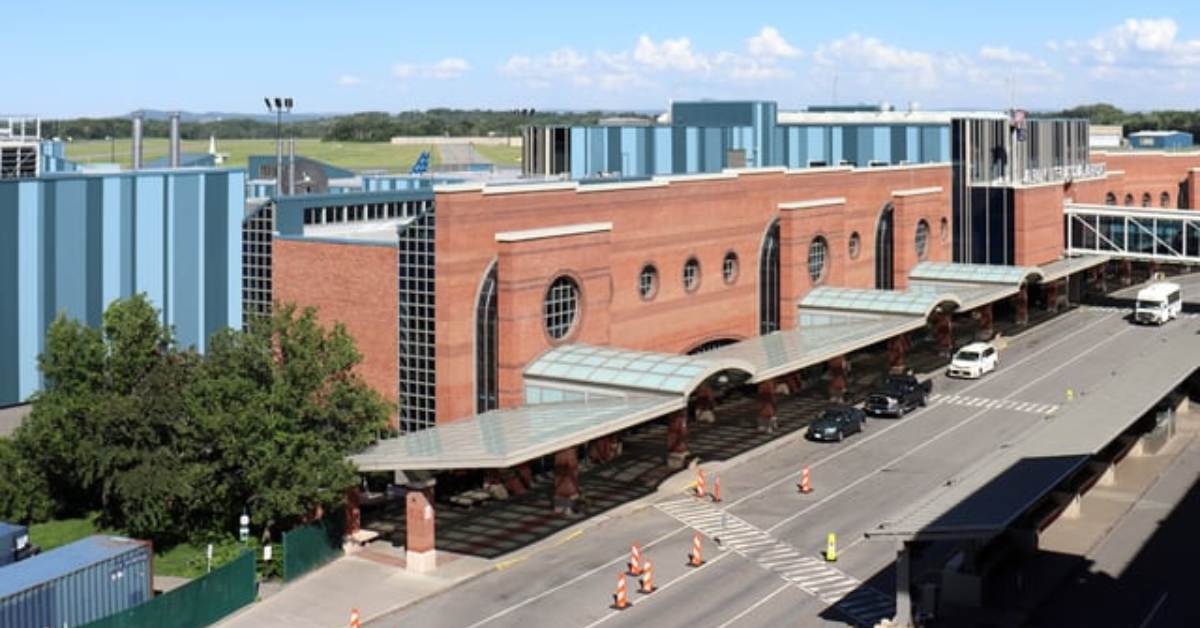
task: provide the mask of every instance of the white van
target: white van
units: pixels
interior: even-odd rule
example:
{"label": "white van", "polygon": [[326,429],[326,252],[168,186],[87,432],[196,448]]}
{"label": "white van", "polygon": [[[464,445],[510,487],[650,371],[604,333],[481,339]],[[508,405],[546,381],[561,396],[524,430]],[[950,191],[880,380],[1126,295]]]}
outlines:
{"label": "white van", "polygon": [[1134,322],[1145,324],[1153,323],[1160,325],[1178,316],[1182,306],[1180,285],[1172,282],[1156,282],[1140,290],[1137,294],[1133,317]]}

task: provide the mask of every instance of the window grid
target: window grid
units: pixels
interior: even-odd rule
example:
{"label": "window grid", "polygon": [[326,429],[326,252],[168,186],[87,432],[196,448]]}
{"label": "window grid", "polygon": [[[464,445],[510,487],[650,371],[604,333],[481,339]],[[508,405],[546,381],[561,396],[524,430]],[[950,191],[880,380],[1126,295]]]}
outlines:
{"label": "window grid", "polygon": [[819,283],[824,277],[826,271],[827,261],[827,243],[823,237],[818,236],[811,242],[808,257],[808,267],[810,278],[813,283]]}
{"label": "window grid", "polygon": [[737,254],[733,252],[728,252],[723,259],[722,271],[723,279],[727,285],[731,285],[736,282],[739,272],[739,260]]}
{"label": "window grid", "polygon": [[683,268],[683,283],[684,287],[687,292],[693,292],[699,287],[700,275],[700,268],[699,261],[694,257],[687,259]]}
{"label": "window grid", "polygon": [[398,327],[399,331],[398,382],[400,405],[399,419],[401,431],[405,433],[422,430],[436,425],[436,372],[435,367],[436,349],[435,256],[435,220],[433,204],[429,204],[428,209],[400,229],[398,241]]}
{"label": "window grid", "polygon": [[555,340],[559,340],[567,336],[574,324],[578,311],[578,305],[579,289],[574,280],[565,276],[559,276],[551,285],[544,300],[544,321],[547,334]]}
{"label": "window grid", "polygon": [[271,315],[273,301],[272,262],[273,235],[275,230],[275,208],[273,203],[266,203],[242,223],[242,299],[243,325],[248,328],[252,319]]}
{"label": "window grid", "polygon": [[919,260],[925,260],[928,255],[929,233],[929,223],[923,219],[918,222],[916,229],[915,238],[916,253]]}
{"label": "window grid", "polygon": [[639,279],[638,288],[640,296],[645,300],[649,300],[656,296],[658,288],[658,272],[655,266],[647,263],[642,269],[639,275]]}

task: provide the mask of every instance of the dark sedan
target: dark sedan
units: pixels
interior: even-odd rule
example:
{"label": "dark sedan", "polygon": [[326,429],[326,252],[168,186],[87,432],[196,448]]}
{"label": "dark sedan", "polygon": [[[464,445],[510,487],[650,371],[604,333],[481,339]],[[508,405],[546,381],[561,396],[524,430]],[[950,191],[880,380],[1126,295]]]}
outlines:
{"label": "dark sedan", "polygon": [[865,427],[866,415],[862,409],[852,406],[832,406],[820,412],[808,426],[807,437],[812,440],[829,441],[841,441],[848,435],[862,431]]}

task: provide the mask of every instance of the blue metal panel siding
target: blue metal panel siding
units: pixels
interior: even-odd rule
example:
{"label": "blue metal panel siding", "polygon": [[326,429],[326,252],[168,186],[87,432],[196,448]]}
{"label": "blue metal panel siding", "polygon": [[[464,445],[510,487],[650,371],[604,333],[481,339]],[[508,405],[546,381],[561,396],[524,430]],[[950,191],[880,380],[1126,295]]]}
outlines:
{"label": "blue metal panel siding", "polygon": [[123,289],[123,257],[129,254],[124,252],[123,226],[126,221],[123,205],[122,190],[125,179],[121,178],[106,177],[97,180],[100,184],[97,194],[100,206],[97,212],[99,220],[99,240],[96,244],[99,270],[100,275],[96,305],[101,309],[124,293]]}
{"label": "blue metal panel siding", "polygon": [[652,127],[651,134],[653,138],[652,147],[652,174],[669,174],[674,172],[675,166],[672,149],[673,143],[673,129],[666,127]]}
{"label": "blue metal panel siding", "polygon": [[16,295],[18,306],[18,373],[19,397],[14,399],[5,398],[3,402],[12,403],[25,400],[40,387],[40,375],[37,369],[37,357],[44,341],[44,315],[42,309],[45,271],[41,263],[41,251],[45,241],[41,238],[42,226],[39,218],[44,188],[35,181],[23,181],[18,184],[18,239],[20,243],[17,262],[18,272],[18,289]]}
{"label": "blue metal panel siding", "polygon": [[87,295],[87,210],[85,182],[79,179],[56,180],[52,183],[53,199],[46,213],[53,244],[48,250],[47,267],[52,278],[50,298],[46,313],[51,319],[61,312],[72,318],[88,322]]}
{"label": "blue metal panel siding", "polygon": [[32,272],[34,268],[21,265],[22,244],[19,235],[19,228],[22,216],[19,200],[19,184],[15,182],[0,182],[0,208],[11,208],[0,212],[0,405],[16,401],[21,397],[20,390],[19,365],[22,357],[19,344],[20,336],[20,305],[32,305],[19,297],[21,275],[25,272]]}
{"label": "blue metal panel siding", "polygon": [[167,236],[167,265],[168,269],[167,290],[167,305],[164,310],[166,324],[173,327],[181,346],[202,348],[204,340],[202,314],[204,280],[205,234],[202,213],[206,206],[204,194],[205,189],[201,184],[202,175],[174,173],[168,179]]}
{"label": "blue metal panel siding", "polygon": [[132,244],[135,249],[133,291],[145,293],[153,306],[166,309],[166,282],[165,209],[165,179],[157,176],[139,176],[135,185],[136,203]]}
{"label": "blue metal panel siding", "polygon": [[807,137],[807,161],[802,165],[807,166],[809,162],[822,161],[827,164],[831,163],[832,157],[828,148],[830,134],[829,129],[818,127],[808,127],[804,129]]}
{"label": "blue metal panel siding", "polygon": [[868,161],[873,160],[888,163],[892,163],[891,156],[891,128],[886,126],[872,127],[870,153]]}

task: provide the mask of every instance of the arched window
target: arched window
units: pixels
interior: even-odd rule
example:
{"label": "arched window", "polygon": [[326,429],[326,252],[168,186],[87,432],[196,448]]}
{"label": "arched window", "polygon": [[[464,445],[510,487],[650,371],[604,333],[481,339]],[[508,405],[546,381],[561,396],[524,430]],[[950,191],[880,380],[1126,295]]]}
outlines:
{"label": "arched window", "polygon": [[1160,194],[1160,207],[1165,208],[1169,208],[1171,205],[1171,198],[1168,192],[1165,191]]}
{"label": "arched window", "polygon": [[1147,208],[1151,206],[1151,195],[1147,192],[1142,194],[1142,201],[1141,205],[1143,208]]}
{"label": "arched window", "polygon": [[1134,198],[1132,194],[1127,193],[1124,198],[1124,206],[1129,206],[1129,207],[1133,206],[1134,202]]}
{"label": "arched window", "polygon": [[876,230],[875,253],[876,257],[875,288],[882,290],[890,290],[894,288],[894,245],[893,238],[894,216],[894,206],[889,202],[881,211]]}
{"label": "arched window", "polygon": [[552,283],[545,296],[543,305],[544,315],[544,323],[546,332],[553,340],[560,340],[566,337],[572,330],[578,317],[579,297],[579,288],[575,280],[567,276],[559,276]]}
{"label": "arched window", "polygon": [[476,412],[481,413],[498,408],[498,382],[497,289],[496,264],[493,263],[482,285],[478,295],[475,315],[476,333],[475,343],[476,361]]}
{"label": "arched window", "polygon": [[861,238],[858,231],[852,232],[848,241],[848,252],[849,258],[853,260],[858,258],[861,253]]}
{"label": "arched window", "polygon": [[780,236],[779,224],[777,219],[768,229],[764,237],[760,253],[759,297],[760,301],[760,334],[767,334],[780,330],[780,284],[779,280],[780,268],[779,240]]}
{"label": "arched window", "polygon": [[1117,203],[1117,198],[1114,192],[1108,192],[1106,195],[1105,204],[1109,206],[1115,206]]}

